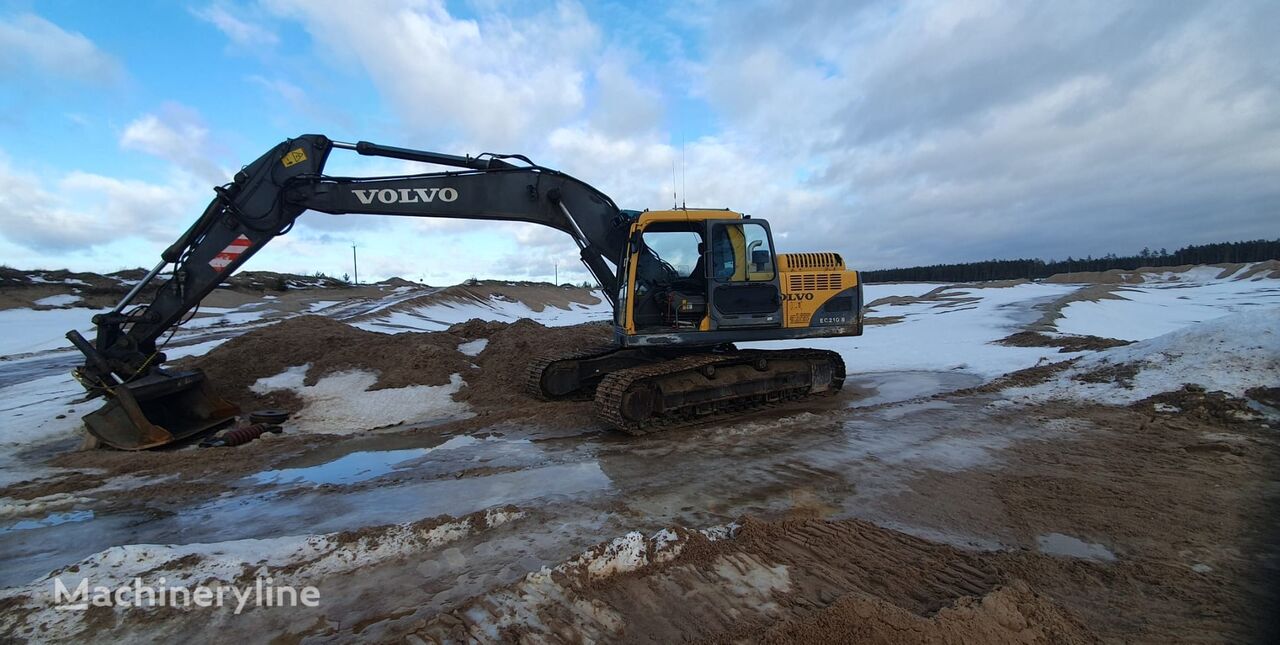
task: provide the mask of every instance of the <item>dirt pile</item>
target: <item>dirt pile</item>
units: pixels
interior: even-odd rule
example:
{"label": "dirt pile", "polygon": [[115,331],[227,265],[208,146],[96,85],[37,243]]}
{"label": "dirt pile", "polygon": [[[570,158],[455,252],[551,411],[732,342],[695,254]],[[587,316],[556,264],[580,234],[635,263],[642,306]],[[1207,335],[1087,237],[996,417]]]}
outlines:
{"label": "dirt pile", "polygon": [[[1047,382],[1079,361],[1078,357],[1064,361],[1054,362],[1043,362],[1031,367],[1005,374],[989,382],[976,387],[957,390],[951,393],[963,395],[997,393],[1009,388],[1031,387]],[[935,398],[944,398],[948,395],[944,393],[935,396]]]}
{"label": "dirt pile", "polygon": [[[107,274],[61,270],[38,270],[24,271],[0,266],[0,309],[23,308],[45,309],[70,306],[93,308],[112,307],[146,275],[145,269],[130,269]],[[267,293],[319,289],[335,290],[351,288],[349,284],[335,278],[260,271],[236,272],[203,304],[217,306],[228,306],[223,302],[216,302],[219,296],[235,294],[241,297],[234,303],[238,305]],[[140,303],[150,302],[159,286],[169,279],[168,274],[161,274],[158,279],[143,289],[136,301]],[[51,296],[73,296],[77,299],[64,304],[44,305],[36,303]]]}
{"label": "dirt pile", "polygon": [[[1134,404],[1136,409],[1158,413],[1188,416],[1202,422],[1225,427],[1247,424],[1255,424],[1264,417],[1252,408],[1246,400],[1232,396],[1226,392],[1216,391],[1208,391],[1203,387],[1193,384],[1186,384],[1178,390],[1159,394]],[[1264,404],[1269,393],[1273,396],[1278,388],[1253,388],[1246,394]]]}
{"label": "dirt pile", "polygon": [[[1217,267],[1222,270],[1215,278],[1241,280],[1259,278],[1280,278],[1280,262],[1274,259],[1250,264],[1244,263],[1221,263],[1206,265],[1195,265],[1191,264],[1159,267],[1140,267],[1134,270],[1114,269],[1104,271],[1060,273],[1045,278],[1044,282],[1064,284],[1071,283],[1115,284],[1143,284],[1149,274],[1180,274],[1201,266]],[[1179,277],[1175,275],[1172,280],[1177,281]],[[1249,268],[1241,273],[1245,266]]]}
{"label": "dirt pile", "polygon": [[526,405],[536,402],[524,392],[529,364],[540,356],[561,355],[584,349],[609,343],[612,337],[612,327],[604,322],[562,327],[547,327],[526,318],[509,324],[474,320],[452,327],[445,333],[458,334],[470,340],[480,337],[466,335],[482,333],[480,325],[488,325],[488,342],[482,352],[473,359],[480,369],[476,379],[468,379],[468,385],[454,398],[478,405],[493,408]]}
{"label": "dirt pile", "polygon": [[[497,406],[525,397],[523,389],[526,366],[539,353],[560,350],[567,351],[609,340],[609,326],[596,324],[551,329],[524,318],[512,324],[474,320],[452,326],[443,332],[384,334],[362,330],[322,316],[300,316],[236,337],[202,356],[181,361],[180,366],[202,368],[223,396],[245,408],[277,407],[297,411],[301,402],[289,391],[276,391],[264,396],[249,391],[257,380],[277,375],[291,367],[310,364],[304,383],[311,386],[326,375],[351,370],[369,370],[379,375],[372,389],[397,388],[415,385],[435,386],[449,384],[451,374],[461,374],[468,385],[455,396],[474,405]],[[481,339],[489,341],[477,357],[468,356],[457,349],[460,344]]]}
{"label": "dirt pile", "polygon": [[[18,308],[48,309],[63,306],[102,308],[114,305],[132,287],[132,281],[142,276],[133,277],[133,271],[121,272],[106,275],[62,270],[49,270],[22,271],[0,266],[0,310]],[[68,304],[44,305],[36,303],[52,296],[71,296],[76,297]],[[154,292],[154,288],[143,292],[147,297]]]}
{"label": "dirt pile", "polygon": [[1085,351],[1096,351],[1133,343],[1129,341],[1088,335],[1077,335],[1052,337],[1039,332],[1029,331],[1022,331],[993,342],[997,344],[1014,347],[1060,347],[1060,353],[1067,353]]}
{"label": "dirt pile", "polygon": [[705,642],[846,642],[897,643],[990,642],[1071,643],[1097,640],[1072,616],[1019,581],[1003,579],[988,555],[961,551],[857,520],[828,521],[809,517],[768,522],[746,517],[734,538],[713,540],[700,533],[681,529],[648,541],[636,533],[596,547],[564,566],[531,575],[517,584],[473,599],[457,610],[435,617],[418,635],[431,642],[472,639],[484,642],[547,638],[622,642],[695,640]]}
{"label": "dirt pile", "polygon": [[595,305],[602,302],[592,289],[576,287],[558,287],[545,283],[510,282],[473,280],[463,284],[446,287],[433,292],[405,300],[390,307],[380,309],[375,312],[352,318],[351,321],[370,320],[385,316],[388,312],[411,311],[438,305],[455,306],[476,306],[491,308],[497,303],[505,302],[522,304],[532,312],[543,312],[547,307],[570,310],[579,305]]}

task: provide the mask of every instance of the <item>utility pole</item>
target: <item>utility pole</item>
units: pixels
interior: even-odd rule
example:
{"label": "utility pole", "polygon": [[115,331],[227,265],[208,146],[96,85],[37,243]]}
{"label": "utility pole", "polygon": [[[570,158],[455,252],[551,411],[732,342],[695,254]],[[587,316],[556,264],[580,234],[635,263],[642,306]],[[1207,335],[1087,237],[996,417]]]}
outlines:
{"label": "utility pole", "polygon": [[359,284],[358,277],[358,267],[357,258],[356,245],[353,241],[352,245],[353,257],[353,268],[354,284],[357,285]]}
{"label": "utility pole", "polygon": [[558,286],[559,285],[558,276],[558,262],[553,262],[554,272],[554,284]]}

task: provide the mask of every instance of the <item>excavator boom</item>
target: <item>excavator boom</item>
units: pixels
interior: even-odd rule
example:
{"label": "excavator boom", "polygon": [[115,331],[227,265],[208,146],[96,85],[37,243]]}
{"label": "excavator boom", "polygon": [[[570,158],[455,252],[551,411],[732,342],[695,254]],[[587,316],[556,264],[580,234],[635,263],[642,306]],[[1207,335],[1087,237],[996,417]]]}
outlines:
{"label": "excavator boom", "polygon": [[[213,290],[274,238],[287,232],[299,216],[309,210],[338,215],[351,213],[531,222],[564,231],[578,244],[583,262],[611,300],[617,295],[617,278],[605,258],[617,258],[626,243],[628,221],[608,196],[581,181],[518,156],[460,156],[360,142],[353,144],[332,141],[321,135],[303,135],[281,143],[237,173],[232,184],[215,188],[216,195],[196,222],[162,253],[161,260],[110,312],[94,316],[97,333],[92,343],[73,330],[66,336],[86,357],[75,375],[91,394],[108,396],[108,405],[85,418],[88,431],[104,443],[123,449],[149,448],[202,432],[230,421],[238,410],[215,396],[198,371],[174,372],[163,368],[165,357],[157,343],[176,326]],[[354,178],[324,176],[323,168],[334,149],[347,149],[359,154],[430,163],[458,169],[391,177]],[[131,307],[140,293],[156,280],[163,280],[149,303]]]}

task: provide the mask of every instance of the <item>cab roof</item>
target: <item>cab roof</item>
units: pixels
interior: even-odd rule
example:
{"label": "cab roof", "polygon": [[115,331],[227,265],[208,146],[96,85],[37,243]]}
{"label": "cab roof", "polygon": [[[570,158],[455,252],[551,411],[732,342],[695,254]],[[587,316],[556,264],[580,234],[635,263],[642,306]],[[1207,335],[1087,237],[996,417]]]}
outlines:
{"label": "cab roof", "polygon": [[743,219],[743,214],[726,209],[686,209],[679,209],[641,212],[636,222],[642,226],[655,222],[697,222],[709,220],[728,220]]}

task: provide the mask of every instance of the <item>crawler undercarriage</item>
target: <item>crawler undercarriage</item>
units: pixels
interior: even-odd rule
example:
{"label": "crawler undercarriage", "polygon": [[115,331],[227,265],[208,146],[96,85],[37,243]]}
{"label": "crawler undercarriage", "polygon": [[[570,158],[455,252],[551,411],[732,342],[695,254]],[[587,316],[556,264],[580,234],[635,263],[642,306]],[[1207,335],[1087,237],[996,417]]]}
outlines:
{"label": "crawler undercarriage", "polygon": [[738,350],[730,344],[713,348],[665,349],[632,349],[613,347],[599,347],[565,356],[546,357],[530,364],[527,386],[531,394],[547,400],[594,398],[596,415],[603,424],[636,436],[703,421],[714,416],[727,416],[784,401],[838,392],[843,385],[846,367],[838,352],[810,349],[776,350]]}

